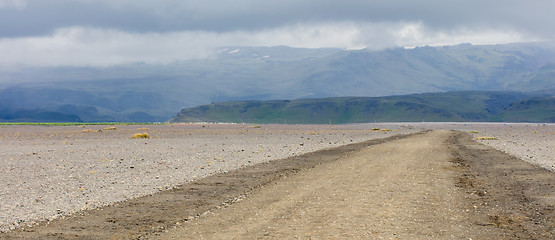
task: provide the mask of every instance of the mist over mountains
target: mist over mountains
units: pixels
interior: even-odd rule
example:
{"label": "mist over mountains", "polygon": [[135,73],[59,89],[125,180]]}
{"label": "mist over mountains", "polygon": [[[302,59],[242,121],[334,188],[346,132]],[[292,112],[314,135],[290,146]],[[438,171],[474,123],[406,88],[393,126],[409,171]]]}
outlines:
{"label": "mist over mountains", "polygon": [[555,95],[555,44],[541,43],[515,44],[474,46],[469,44],[440,47],[397,48],[380,51],[328,49],[304,49],[284,47],[230,47],[222,49],[208,59],[176,62],[169,64],[137,64],[108,67],[30,67],[0,70],[0,121],[101,121],[140,122],[167,121],[182,109],[215,102],[249,100],[301,99],[354,96],[361,97],[372,97],[434,92],[461,91],[474,91],[521,92],[530,97],[543,97]]}

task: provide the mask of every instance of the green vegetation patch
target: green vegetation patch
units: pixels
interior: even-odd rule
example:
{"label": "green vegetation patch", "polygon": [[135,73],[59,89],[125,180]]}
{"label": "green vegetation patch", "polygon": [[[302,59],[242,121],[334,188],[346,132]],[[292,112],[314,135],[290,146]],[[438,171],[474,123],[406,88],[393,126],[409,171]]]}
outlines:
{"label": "green vegetation patch", "polygon": [[[40,126],[79,126],[100,125],[109,125],[107,126],[114,125],[158,125],[169,124],[167,123],[146,123],[124,122],[108,122],[88,123],[80,122],[76,123],[60,122],[0,122],[0,125],[19,125]],[[109,129],[112,130],[116,130],[114,129]]]}

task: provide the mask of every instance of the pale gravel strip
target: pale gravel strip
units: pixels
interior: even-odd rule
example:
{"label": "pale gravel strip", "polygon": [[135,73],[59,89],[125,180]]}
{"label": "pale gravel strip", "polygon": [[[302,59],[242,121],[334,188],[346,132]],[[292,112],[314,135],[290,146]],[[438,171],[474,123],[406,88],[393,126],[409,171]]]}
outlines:
{"label": "pale gravel strip", "polygon": [[489,136],[498,138],[500,140],[478,140],[482,143],[493,147],[497,149],[515,156],[527,162],[547,169],[551,171],[555,172],[555,125],[513,124],[509,124],[502,128],[486,128],[482,129],[477,133],[473,133],[474,137]]}
{"label": "pale gravel strip", "polygon": [[406,123],[415,127],[430,129],[447,129],[463,131],[472,134],[475,138],[480,137],[494,137],[499,140],[475,140],[519,158],[526,162],[549,170],[555,173],[555,124],[551,123],[410,123]]}
{"label": "pale gravel strip", "polygon": [[[285,126],[265,125],[259,128],[246,125],[191,125],[184,124],[157,126],[118,126],[118,130],[87,133],[81,127],[58,127],[0,126],[0,230],[5,231],[23,225],[32,225],[41,220],[48,220],[121,201],[154,193],[215,173],[239,168],[243,166],[279,159],[327,148],[400,134],[414,133],[420,130],[406,128],[404,124],[364,124],[337,126],[303,126],[289,125]],[[131,134],[138,132],[149,132],[153,138],[147,139],[130,139]],[[393,132],[371,131],[376,126],[382,128],[392,128]],[[88,129],[99,129],[103,126],[89,126]],[[151,128],[147,130],[137,130],[142,127]]]}

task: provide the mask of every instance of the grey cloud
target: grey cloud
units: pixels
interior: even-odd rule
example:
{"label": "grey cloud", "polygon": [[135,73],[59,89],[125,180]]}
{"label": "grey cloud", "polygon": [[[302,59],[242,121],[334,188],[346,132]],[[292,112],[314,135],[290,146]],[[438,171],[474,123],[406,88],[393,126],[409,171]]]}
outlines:
{"label": "grey cloud", "polygon": [[360,22],[422,22],[428,28],[445,31],[462,28],[503,29],[517,29],[530,34],[553,37],[555,17],[551,12],[555,7],[555,1],[547,0],[526,1],[508,0],[485,1],[473,0],[456,0],[452,1],[438,0],[415,1],[409,0],[376,1],[354,0],[335,1],[331,0],[285,0],[275,1],[241,0],[230,1],[200,0],[187,1],[171,0],[147,1],[133,0],[27,0],[26,7],[17,9],[9,8],[0,8],[0,37],[36,36],[51,33],[57,28],[76,26],[117,29],[122,31],[141,32],[204,31],[224,32],[229,31],[252,31],[278,27],[298,23],[347,21]]}
{"label": "grey cloud", "polygon": [[555,1],[541,0],[530,2],[511,0],[480,1],[472,0],[428,0],[424,1],[404,0],[379,1],[345,0],[287,0],[271,1],[249,0],[168,0],[147,1],[137,0],[12,0],[8,4],[0,5],[0,67],[22,65],[53,66],[69,65],[76,66],[97,65],[101,66],[123,64],[135,62],[160,63],[210,57],[214,50],[223,46],[268,46],[285,45],[293,47],[334,47],[354,49],[367,48],[375,50],[400,46],[435,45],[448,45],[461,43],[490,44],[524,41],[555,40],[555,29],[551,24],[555,17],[550,11],[555,8]]}

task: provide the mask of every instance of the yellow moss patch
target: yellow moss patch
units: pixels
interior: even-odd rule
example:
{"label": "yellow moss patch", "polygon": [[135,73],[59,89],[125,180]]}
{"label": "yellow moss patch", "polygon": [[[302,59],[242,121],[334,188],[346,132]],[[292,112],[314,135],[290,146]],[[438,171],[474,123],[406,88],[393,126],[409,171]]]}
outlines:
{"label": "yellow moss patch", "polygon": [[146,138],[150,138],[149,134],[147,133],[139,133],[132,135],[131,138],[134,139]]}
{"label": "yellow moss patch", "polygon": [[381,129],[381,131],[388,132],[389,131],[393,131],[390,129]]}
{"label": "yellow moss patch", "polygon": [[478,133],[478,131],[470,131],[470,133]]}
{"label": "yellow moss patch", "polygon": [[149,130],[149,128],[143,128],[145,127],[141,128],[136,129],[138,130]]}
{"label": "yellow moss patch", "polygon": [[97,132],[97,130],[89,129],[86,129],[82,130],[82,132]]}
{"label": "yellow moss patch", "polygon": [[370,130],[375,131],[381,130],[378,128],[373,128]]}

